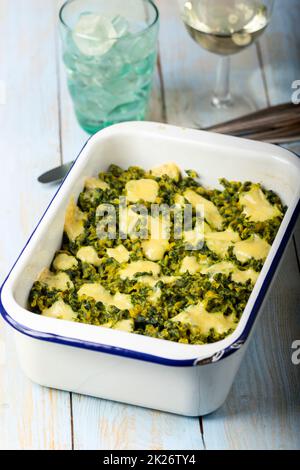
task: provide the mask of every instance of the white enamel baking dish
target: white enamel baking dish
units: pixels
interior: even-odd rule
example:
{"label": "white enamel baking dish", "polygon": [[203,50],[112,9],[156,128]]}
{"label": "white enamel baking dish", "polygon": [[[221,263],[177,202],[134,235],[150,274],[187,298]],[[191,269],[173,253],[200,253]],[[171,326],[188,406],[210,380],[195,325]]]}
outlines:
{"label": "white enamel baking dish", "polygon": [[[21,366],[28,377],[42,385],[190,416],[204,415],[215,410],[225,401],[244,354],[273,278],[296,221],[299,210],[300,182],[300,159],[291,153],[276,146],[220,135],[159,124],[134,122],[115,125],[96,134],[85,145],[68,175],[54,197],[5,281],[1,291],[1,312],[3,317],[15,330],[15,338]],[[62,238],[65,210],[71,195],[78,196],[86,176],[95,175],[101,170],[106,170],[110,163],[115,163],[123,167],[138,165],[147,168],[168,161],[175,161],[182,169],[197,169],[204,185],[217,187],[219,178],[224,177],[231,180],[262,182],[267,188],[275,190],[289,208],[236,331],[224,340],[210,345],[185,345],[105,328],[48,318],[31,313],[26,308],[28,294],[33,283],[41,269],[49,265],[56,250],[60,247]]]}

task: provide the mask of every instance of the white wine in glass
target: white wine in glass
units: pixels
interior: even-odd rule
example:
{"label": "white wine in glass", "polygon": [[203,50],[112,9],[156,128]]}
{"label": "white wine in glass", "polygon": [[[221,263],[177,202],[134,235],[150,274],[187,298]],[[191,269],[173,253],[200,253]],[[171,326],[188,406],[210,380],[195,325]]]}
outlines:
{"label": "white wine in glass", "polygon": [[[230,55],[235,54],[250,46],[265,30],[270,20],[273,8],[274,0],[179,0],[182,19],[191,37],[201,46],[211,52],[222,56],[219,64],[215,89],[208,105],[212,105],[215,110],[214,122],[230,119],[246,113],[252,110],[251,103],[244,97],[232,96],[230,92]],[[208,99],[204,97],[202,102],[203,106]]]}

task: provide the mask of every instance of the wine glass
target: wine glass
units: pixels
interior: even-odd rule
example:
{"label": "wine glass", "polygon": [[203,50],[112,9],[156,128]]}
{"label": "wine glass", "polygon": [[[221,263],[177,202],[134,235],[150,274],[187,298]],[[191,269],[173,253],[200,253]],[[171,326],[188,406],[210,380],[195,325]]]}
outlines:
{"label": "wine glass", "polygon": [[253,111],[253,106],[247,97],[232,95],[230,91],[230,56],[239,52],[252,44],[265,30],[271,18],[274,0],[178,0],[182,19],[191,37],[200,45],[207,50],[220,56],[215,87],[212,97],[207,93],[202,98],[203,109],[209,109],[210,106],[213,111],[212,116],[214,123],[231,119]]}

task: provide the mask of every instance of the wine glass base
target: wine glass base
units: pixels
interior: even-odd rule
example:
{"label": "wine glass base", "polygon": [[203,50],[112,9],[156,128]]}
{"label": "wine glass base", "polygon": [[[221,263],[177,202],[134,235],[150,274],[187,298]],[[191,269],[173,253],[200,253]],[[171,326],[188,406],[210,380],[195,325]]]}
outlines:
{"label": "wine glass base", "polygon": [[256,108],[253,102],[244,96],[232,95],[226,99],[221,101],[217,100],[210,92],[206,94],[196,98],[194,102],[198,105],[197,109],[191,110],[191,119],[194,124],[194,127],[199,128],[204,128],[228,121],[245,115],[255,111]]}

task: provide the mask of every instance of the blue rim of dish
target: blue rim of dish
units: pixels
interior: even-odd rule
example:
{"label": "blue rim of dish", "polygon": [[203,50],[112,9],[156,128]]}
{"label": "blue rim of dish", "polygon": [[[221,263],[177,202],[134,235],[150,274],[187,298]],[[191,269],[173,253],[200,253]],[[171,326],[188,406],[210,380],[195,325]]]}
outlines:
{"label": "blue rim of dish", "polygon": [[259,292],[246,324],[241,334],[236,340],[223,350],[221,350],[209,357],[202,359],[197,358],[181,360],[166,358],[115,346],[75,339],[51,333],[41,332],[27,327],[15,321],[8,313],[5,309],[2,302],[2,291],[4,286],[22,254],[29,243],[51,205],[58,194],[68,176],[81,155],[87,144],[93,136],[91,136],[85,143],[67,174],[60,185],[19,255],[8,274],[3,283],[0,290],[0,312],[3,318],[8,324],[21,333],[33,338],[48,342],[80,348],[143,361],[150,362],[162,365],[180,367],[186,367],[202,365],[213,363],[230,356],[244,345],[251,331],[280,261],[289,240],[293,232],[300,210],[300,200],[299,200],[290,220],[277,251],[272,261],[271,265]]}

